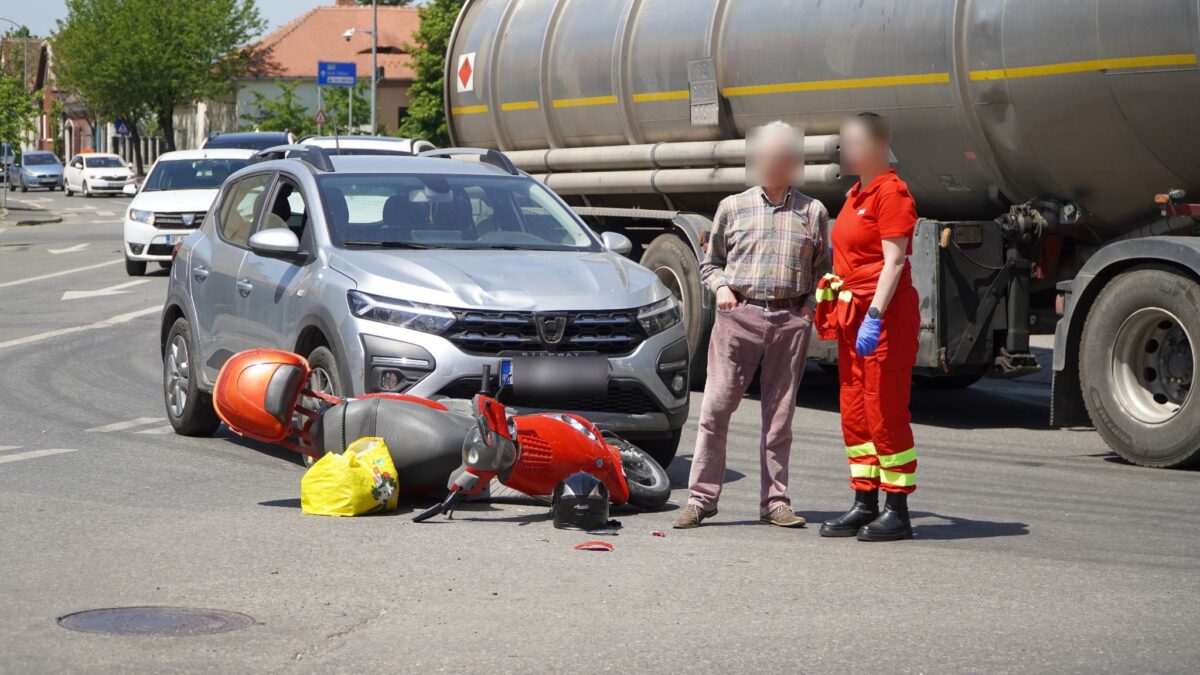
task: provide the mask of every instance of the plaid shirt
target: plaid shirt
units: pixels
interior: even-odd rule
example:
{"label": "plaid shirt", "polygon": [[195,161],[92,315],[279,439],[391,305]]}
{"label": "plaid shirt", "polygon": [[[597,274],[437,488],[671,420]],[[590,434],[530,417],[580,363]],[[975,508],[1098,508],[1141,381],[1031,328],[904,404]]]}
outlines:
{"label": "plaid shirt", "polygon": [[808,306],[815,307],[814,291],[817,283],[831,268],[831,258],[827,240],[828,214],[824,204],[791,188],[781,205],[774,205],[760,186],[722,200],[714,219],[714,225],[702,271],[703,282],[714,292],[726,285],[743,297],[758,300],[788,299],[808,294]]}

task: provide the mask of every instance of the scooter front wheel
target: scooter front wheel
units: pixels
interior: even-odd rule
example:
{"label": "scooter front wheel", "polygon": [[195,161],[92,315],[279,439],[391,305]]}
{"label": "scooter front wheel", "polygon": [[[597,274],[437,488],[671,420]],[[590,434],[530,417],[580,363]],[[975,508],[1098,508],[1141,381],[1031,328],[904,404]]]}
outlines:
{"label": "scooter front wheel", "polygon": [[669,500],[671,491],[670,480],[665,470],[654,458],[645,451],[620,437],[605,433],[605,442],[618,448],[621,458],[622,466],[630,494],[629,504],[642,510],[653,511],[661,509]]}

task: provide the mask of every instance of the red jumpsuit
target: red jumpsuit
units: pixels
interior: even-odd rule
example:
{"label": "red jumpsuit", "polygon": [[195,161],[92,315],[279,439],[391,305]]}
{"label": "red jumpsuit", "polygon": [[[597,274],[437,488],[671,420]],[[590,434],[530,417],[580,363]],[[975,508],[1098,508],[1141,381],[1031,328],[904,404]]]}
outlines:
{"label": "red jumpsuit", "polygon": [[859,183],[851,190],[833,229],[834,275],[827,276],[819,285],[817,325],[823,339],[838,339],[842,425],[853,490],[911,493],[915,488],[916,455],[909,408],[912,375],[917,353],[920,325],[919,302],[908,263],[894,295],[885,312],[879,346],[873,355],[861,358],[854,349],[859,328],[871,304],[883,265],[882,239],[904,237],[909,239],[907,254],[911,255],[912,238],[917,220],[915,202],[894,171],[888,171],[863,188]]}

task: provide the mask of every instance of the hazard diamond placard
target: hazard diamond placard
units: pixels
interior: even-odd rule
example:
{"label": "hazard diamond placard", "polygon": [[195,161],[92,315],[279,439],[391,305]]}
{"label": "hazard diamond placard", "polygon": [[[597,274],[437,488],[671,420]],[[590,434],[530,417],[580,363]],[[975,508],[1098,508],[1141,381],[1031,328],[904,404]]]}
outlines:
{"label": "hazard diamond placard", "polygon": [[459,56],[457,69],[456,71],[457,75],[456,80],[458,93],[473,92],[474,88],[476,53],[467,53]]}

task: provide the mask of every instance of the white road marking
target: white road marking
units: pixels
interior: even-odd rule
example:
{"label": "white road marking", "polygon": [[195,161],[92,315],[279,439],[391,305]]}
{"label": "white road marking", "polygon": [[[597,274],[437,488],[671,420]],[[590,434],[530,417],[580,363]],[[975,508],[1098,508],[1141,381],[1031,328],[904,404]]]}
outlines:
{"label": "white road marking", "polygon": [[169,425],[165,426],[142,430],[137,431],[136,433],[145,434],[164,434],[173,433],[174,429]]}
{"label": "white road marking", "polygon": [[14,449],[18,449],[23,446],[0,446],[0,452],[4,452],[5,451]]}
{"label": "white road marking", "polygon": [[63,449],[53,449],[35,450],[19,453],[4,455],[0,455],[0,464],[61,454],[76,452],[76,449]]}
{"label": "white road marking", "polygon": [[75,207],[68,207],[63,209],[64,211],[71,212],[94,211],[98,210],[96,206],[88,205],[83,206]]}
{"label": "white road marking", "polygon": [[119,315],[90,324],[70,327],[46,332],[12,340],[0,342],[0,350],[11,347],[40,342],[56,337],[75,333],[111,327],[123,323],[131,321],[135,319],[162,311],[161,305]]}
{"label": "white road marking", "polygon": [[167,418],[155,417],[140,417],[125,421],[112,423],[107,425],[90,428],[85,431],[94,432],[107,433],[124,430],[136,427],[165,422]]}
{"label": "white road marking", "polygon": [[79,252],[89,247],[90,243],[82,243],[72,246],[59,249],[47,249],[49,253],[57,255],[59,254]]}
{"label": "white road marking", "polygon": [[70,269],[23,279],[0,283],[0,288],[25,284],[75,273],[95,269],[106,266],[123,263],[123,259],[116,259],[110,261],[77,268]]}
{"label": "white road marking", "polygon": [[150,279],[141,279],[139,280],[134,280],[101,289],[86,291],[68,291],[64,292],[61,298],[62,301],[124,294],[129,292],[123,289],[150,282]]}

